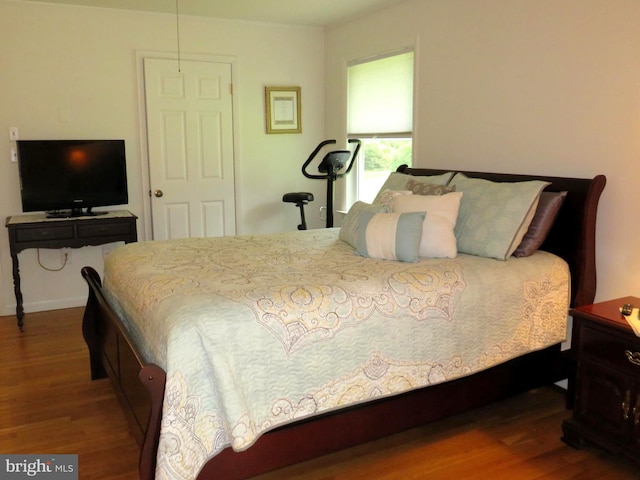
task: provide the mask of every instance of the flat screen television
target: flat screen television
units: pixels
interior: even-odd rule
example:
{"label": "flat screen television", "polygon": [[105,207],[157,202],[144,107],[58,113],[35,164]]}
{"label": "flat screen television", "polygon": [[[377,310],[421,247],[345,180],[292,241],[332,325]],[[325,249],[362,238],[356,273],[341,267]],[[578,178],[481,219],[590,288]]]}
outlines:
{"label": "flat screen television", "polygon": [[94,207],[128,204],[125,147],[124,140],[19,140],[17,143],[22,206],[24,212],[45,211],[51,217],[64,217],[100,214],[92,211]]}

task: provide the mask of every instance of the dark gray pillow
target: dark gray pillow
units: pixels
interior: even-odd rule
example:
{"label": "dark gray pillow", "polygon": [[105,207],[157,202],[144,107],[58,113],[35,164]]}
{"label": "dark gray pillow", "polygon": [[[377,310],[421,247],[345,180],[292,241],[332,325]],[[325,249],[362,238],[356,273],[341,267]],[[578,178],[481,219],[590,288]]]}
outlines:
{"label": "dark gray pillow", "polygon": [[519,245],[513,254],[516,257],[524,257],[529,256],[535,252],[542,244],[546,238],[554,222],[568,192],[545,192],[543,191],[540,196],[536,212],[528,229]]}

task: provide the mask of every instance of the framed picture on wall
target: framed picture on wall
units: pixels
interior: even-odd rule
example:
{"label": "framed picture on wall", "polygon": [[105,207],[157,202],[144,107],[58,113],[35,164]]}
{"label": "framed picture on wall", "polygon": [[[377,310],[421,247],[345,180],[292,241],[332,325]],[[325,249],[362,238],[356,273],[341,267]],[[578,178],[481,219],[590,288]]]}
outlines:
{"label": "framed picture on wall", "polygon": [[301,116],[301,87],[272,87],[266,86],[265,91],[266,118],[267,134],[286,133],[302,133]]}

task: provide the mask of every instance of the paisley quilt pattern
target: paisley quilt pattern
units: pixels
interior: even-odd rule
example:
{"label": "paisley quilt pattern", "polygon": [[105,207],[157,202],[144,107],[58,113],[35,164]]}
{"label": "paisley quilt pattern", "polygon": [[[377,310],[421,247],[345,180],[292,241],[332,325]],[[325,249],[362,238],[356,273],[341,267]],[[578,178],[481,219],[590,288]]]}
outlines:
{"label": "paisley quilt pattern", "polygon": [[424,259],[412,264],[359,257],[351,246],[339,240],[337,228],[270,235],[191,239],[131,244],[118,248],[106,258],[104,283],[107,296],[127,322],[132,336],[148,361],[156,363],[168,372],[156,478],[177,479],[194,478],[207,459],[229,446],[239,451],[250,447],[261,434],[281,425],[324,412],[455,379],[564,340],[569,296],[569,269],[560,258],[540,251],[530,257],[499,261],[462,254],[453,259]]}

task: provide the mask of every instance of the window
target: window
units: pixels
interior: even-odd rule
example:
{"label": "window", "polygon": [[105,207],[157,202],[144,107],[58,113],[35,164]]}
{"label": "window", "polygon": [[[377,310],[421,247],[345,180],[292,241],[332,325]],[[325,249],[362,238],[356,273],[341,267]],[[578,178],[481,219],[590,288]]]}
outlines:
{"label": "window", "polygon": [[362,139],[362,146],[357,165],[357,176],[358,200],[371,203],[387,178],[390,172],[395,171],[401,164],[412,165],[412,138],[377,137]]}
{"label": "window", "polygon": [[357,169],[357,193],[351,197],[368,202],[372,201],[375,195],[390,172],[405,163],[411,166],[412,154],[413,99],[413,51],[405,51],[351,63],[348,67],[348,137],[361,139],[363,143]]}

